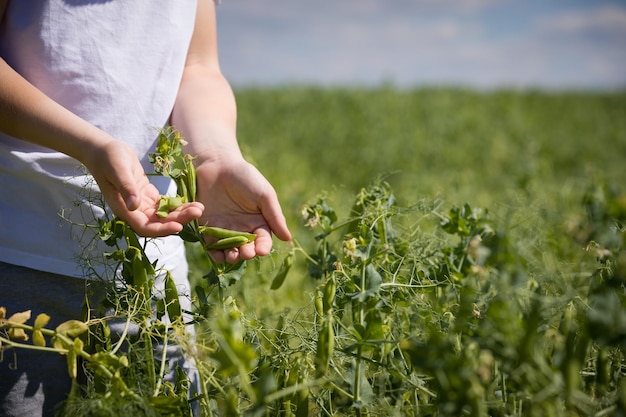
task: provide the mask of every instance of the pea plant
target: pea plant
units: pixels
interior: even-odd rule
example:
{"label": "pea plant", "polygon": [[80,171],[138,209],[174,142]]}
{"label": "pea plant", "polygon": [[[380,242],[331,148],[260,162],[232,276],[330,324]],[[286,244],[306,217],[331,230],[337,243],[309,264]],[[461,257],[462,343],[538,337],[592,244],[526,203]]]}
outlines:
{"label": "pea plant", "polygon": [[[44,313],[39,314],[30,325],[30,311],[16,312],[9,316],[4,307],[0,308],[0,346],[3,352],[10,348],[34,349],[66,356],[68,375],[72,378],[73,388],[59,415],[72,416],[144,415],[149,416],[191,416],[189,382],[185,373],[177,372],[174,380],[166,382],[164,376],[171,370],[166,356],[154,356],[157,344],[166,352],[169,345],[177,343],[183,333],[182,313],[176,288],[169,272],[165,271],[164,279],[165,289],[157,293],[154,289],[157,272],[146,256],[143,247],[132,230],[120,219],[101,223],[101,238],[116,248],[107,256],[120,264],[121,284],[108,288],[109,293],[98,310],[85,309],[90,315],[82,320],[69,320],[52,329],[45,328],[51,317]],[[114,320],[126,322],[122,334],[113,337],[109,324]],[[127,333],[132,325],[138,329],[132,337]],[[101,316],[91,315],[97,311],[110,313]],[[15,353],[16,364],[19,368],[19,353]],[[168,322],[163,320],[167,310]]]}
{"label": "pea plant", "polygon": [[488,211],[465,204],[442,211],[439,202],[401,209],[387,183],[379,182],[361,191],[343,221],[324,196],[303,208],[303,220],[314,236],[311,250],[296,245],[295,254],[305,259],[307,277],[316,283],[310,310],[299,310],[294,318],[282,313],[273,327],[256,319],[247,321],[245,341],[257,352],[257,367],[251,370],[252,385],[266,393],[261,404],[239,400],[240,407],[255,415],[331,416],[344,415],[488,416],[493,415],[528,416],[623,415],[625,407],[623,307],[624,303],[623,256],[624,231],[611,198],[591,198],[601,214],[583,221],[579,228],[594,230],[614,245],[609,248],[598,242],[590,244],[601,254],[595,268],[573,280],[544,274],[536,260],[516,244],[515,235],[492,219]]}
{"label": "pea plant", "polygon": [[[199,410],[202,397],[196,387],[192,387],[189,375],[165,356],[170,346],[185,350],[190,341],[185,328],[193,323],[194,312],[182,311],[177,287],[169,270],[156,270],[157,260],[149,261],[145,251],[147,241],[142,244],[130,227],[121,219],[104,217],[98,220],[98,239],[111,249],[104,256],[113,264],[119,278],[115,282],[103,283],[105,295],[99,306],[86,306],[86,316],[82,320],[69,320],[52,329],[46,327],[51,317],[44,313],[38,315],[31,324],[31,311],[7,312],[5,307],[0,307],[0,353],[4,354],[10,349],[32,349],[63,355],[67,358],[68,373],[73,382],[73,389],[59,414],[65,416],[136,415],[159,416],[192,416],[192,409]],[[170,128],[160,133],[155,152],[149,155],[157,174],[171,178],[176,182],[178,192],[177,196],[162,196],[157,214],[163,216],[186,201],[194,201],[196,192],[195,170],[191,157],[182,152],[183,140],[179,133]],[[213,266],[206,276],[219,278],[222,274],[231,273],[233,268],[216,264],[208,254],[209,250],[235,247],[255,240],[254,234],[200,225],[195,221],[186,225],[179,237],[190,242],[200,242]],[[125,322],[122,334],[112,335],[109,323],[120,320]],[[204,236],[212,237],[212,244],[205,241]],[[16,363],[19,367],[19,355],[15,353]],[[165,378],[173,369],[174,377]],[[163,286],[155,285],[157,280],[162,280]],[[159,357],[154,355],[159,351],[164,353]],[[190,348],[185,356],[192,356]]]}
{"label": "pea plant", "polygon": [[[113,311],[47,329],[48,317],[44,313],[32,321],[29,312],[8,312],[0,307],[0,347],[5,356],[10,349],[38,349],[65,356],[75,386],[61,415],[101,416],[118,415],[179,416],[248,416],[599,416],[626,415],[626,366],[623,353],[626,346],[626,256],[624,251],[626,212],[623,194],[610,187],[593,187],[584,195],[582,215],[561,232],[580,246],[591,260],[573,273],[556,273],[545,268],[541,261],[552,248],[549,243],[538,243],[485,210],[466,204],[444,208],[444,202],[424,200],[406,207],[399,204],[388,182],[380,180],[361,190],[343,214],[323,195],[302,208],[302,223],[308,234],[281,252],[256,262],[259,291],[275,294],[292,281],[309,293],[308,302],[280,311],[268,309],[261,313],[249,307],[236,290],[246,284],[247,262],[231,265],[216,264],[209,250],[245,244],[255,236],[190,222],[179,235],[192,247],[199,247],[205,272],[193,292],[191,310],[183,309],[169,272],[157,270],[145,255],[144,247],[127,225],[119,219],[103,219],[99,225],[99,237],[110,249],[106,257],[117,266],[121,281],[111,289],[100,311]],[[174,179],[179,194],[161,200],[161,215],[195,198],[195,174],[191,157],[183,153],[184,140],[172,129],[162,131],[152,160],[156,173]],[[197,389],[192,387],[190,376],[154,352],[157,345],[177,345],[198,369]],[[137,336],[112,335],[108,326],[113,318],[138,328]],[[184,330],[192,324],[197,332],[193,339]],[[169,368],[176,370],[174,379],[164,378]],[[163,288],[154,285],[163,276]]]}

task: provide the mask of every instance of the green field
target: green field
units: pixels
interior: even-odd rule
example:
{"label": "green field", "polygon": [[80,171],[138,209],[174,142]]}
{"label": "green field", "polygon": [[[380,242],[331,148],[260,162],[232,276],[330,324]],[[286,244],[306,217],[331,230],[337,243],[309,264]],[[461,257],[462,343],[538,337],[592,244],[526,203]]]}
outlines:
{"label": "green field", "polygon": [[403,91],[387,88],[366,90],[301,88],[237,91],[240,141],[247,153],[276,186],[289,214],[298,211],[298,206],[321,190],[350,194],[372,181],[379,174],[392,174],[388,179],[402,200],[409,201],[426,195],[490,206],[509,202],[522,194],[534,200],[555,199],[566,187],[577,188],[595,176],[619,181],[623,175],[622,157],[626,154],[626,94],[552,93],[537,91],[505,91],[481,92],[459,89],[420,89]]}
{"label": "green field", "polygon": [[236,91],[239,112],[238,133],[244,153],[268,178],[277,190],[290,226],[297,240],[306,240],[312,234],[302,226],[301,208],[321,194],[328,196],[337,210],[346,216],[358,191],[383,177],[390,185],[400,204],[410,206],[424,199],[441,201],[444,207],[466,204],[487,209],[498,219],[523,223],[529,231],[537,228],[558,233],[568,221],[581,215],[583,196],[591,186],[601,184],[624,187],[626,144],[626,93],[560,92],[501,90],[484,92],[466,89],[430,88],[399,90],[392,88],[356,89],[293,87],[270,89],[247,89]]}
{"label": "green field", "polygon": [[[391,89],[292,88],[237,90],[240,140],[245,153],[276,186],[297,243],[296,260],[280,291],[269,291],[270,283],[288,247],[278,242],[275,258],[252,264],[242,279],[226,289],[244,313],[244,346],[251,347],[270,369],[251,367],[257,396],[245,394],[237,401],[242,410],[257,410],[262,415],[510,415],[583,416],[624,415],[626,408],[624,349],[626,345],[624,225],[626,218],[625,170],[626,142],[626,93],[522,91],[506,90],[483,92],[453,88]],[[322,296],[331,283],[337,294],[331,305],[313,310],[313,298]],[[196,281],[206,267],[190,250]],[[356,250],[347,256],[346,243],[356,236]],[[318,225],[312,229],[304,226],[303,212]],[[334,338],[332,354],[324,355],[328,338]],[[284,394],[304,383],[300,396]],[[275,401],[258,401],[265,389]]]}

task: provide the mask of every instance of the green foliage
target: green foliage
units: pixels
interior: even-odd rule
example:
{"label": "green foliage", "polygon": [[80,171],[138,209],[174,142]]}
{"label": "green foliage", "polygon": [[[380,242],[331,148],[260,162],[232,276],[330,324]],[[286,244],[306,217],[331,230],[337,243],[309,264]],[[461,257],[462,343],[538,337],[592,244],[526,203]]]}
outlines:
{"label": "green foliage", "polygon": [[[602,284],[602,291],[582,287],[572,289],[568,280],[545,280],[530,269],[531,259],[523,259],[515,243],[515,233],[492,219],[487,212],[464,205],[441,212],[436,204],[399,208],[388,184],[381,182],[360,191],[347,219],[341,220],[324,196],[305,208],[303,220],[313,232],[316,244],[304,254],[310,277],[319,283],[313,295],[313,309],[305,319],[300,310],[292,321],[281,315],[280,338],[267,337],[269,323],[249,322],[250,342],[265,364],[273,365],[276,391],[265,398],[265,415],[280,415],[286,409],[297,415],[407,415],[472,416],[505,415],[524,416],[617,415],[624,410],[624,377],[622,327],[611,321],[600,331],[592,329],[607,307],[614,309],[611,317],[624,313],[624,285]],[[309,401],[296,404],[294,396],[281,396],[281,390],[291,392],[301,384]],[[586,278],[608,273],[601,261]],[[298,374],[285,380],[278,376],[294,372]],[[606,328],[619,336],[607,339]],[[301,330],[302,322],[311,323],[306,331]],[[270,404],[266,398],[281,398]],[[271,344],[263,343],[260,332]],[[412,222],[417,216],[424,224]],[[614,231],[623,238],[623,231]]]}
{"label": "green foliage", "polygon": [[[125,284],[109,300],[118,317],[140,325],[142,337],[128,342],[129,351],[123,353],[107,331],[108,316],[87,321],[89,338],[78,334],[56,349],[90,357],[110,373],[87,367],[88,385],[72,394],[66,407],[77,415],[186,415],[190,404],[184,374],[175,385],[159,383],[162,367],[150,344],[158,340],[172,340],[194,359],[199,372],[201,394],[191,400],[204,416],[589,416],[626,416],[626,251],[626,195],[619,187],[626,141],[624,93],[559,93],[499,91],[489,93],[444,89],[420,89],[412,91],[297,88],[238,91],[240,136],[245,150],[278,189],[297,241],[277,245],[266,259],[217,266],[205,252],[199,225],[192,225],[187,243],[194,291],[192,311],[179,311],[171,285],[161,295],[150,291],[156,272],[122,222],[102,222],[99,237],[112,248],[108,258],[120,265]],[[28,325],[27,315],[9,316],[0,309],[0,341],[2,347],[39,346],[63,331],[45,328],[45,316]],[[164,147],[174,132],[165,133],[155,155],[169,155],[176,160],[162,165],[172,177],[184,182],[182,195],[189,201],[194,189],[185,173],[190,159],[182,155],[182,148]],[[196,339],[184,337],[182,327],[159,321],[167,312],[195,324]],[[383,177],[362,188],[380,173]]]}
{"label": "green foliage", "polygon": [[389,87],[368,89],[294,87],[270,89],[244,89],[236,91],[238,103],[238,135],[246,153],[277,188],[294,226],[298,220],[295,216],[303,201],[311,201],[320,190],[327,190],[340,204],[349,204],[354,194],[377,175],[386,174],[398,197],[409,203],[422,196],[443,196],[447,201],[469,202],[476,206],[494,208],[494,204],[510,201],[521,192],[536,198],[553,197],[570,184],[585,184],[589,176],[598,173],[617,180],[623,173],[622,155],[626,154],[626,96],[624,92],[592,93],[500,90],[486,92],[447,88],[422,88],[399,90]]}

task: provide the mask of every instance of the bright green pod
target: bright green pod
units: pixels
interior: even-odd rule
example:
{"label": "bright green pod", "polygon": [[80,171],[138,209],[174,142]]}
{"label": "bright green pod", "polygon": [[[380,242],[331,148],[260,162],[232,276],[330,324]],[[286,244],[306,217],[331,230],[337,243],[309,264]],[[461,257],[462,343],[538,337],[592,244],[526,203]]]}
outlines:
{"label": "bright green pod", "polygon": [[248,238],[244,236],[232,236],[234,237],[229,237],[221,239],[214,243],[206,246],[206,250],[222,250],[236,248],[241,246],[250,242]]}
{"label": "bright green pod", "polygon": [[315,295],[314,302],[315,310],[319,317],[323,317],[324,315],[323,304],[321,291],[317,290],[315,291]]}
{"label": "bright green pod", "polygon": [[334,337],[335,337],[332,317],[325,317],[318,335],[317,347],[315,361],[316,368],[315,370],[315,374],[317,378],[324,376],[327,373],[330,361],[334,352]]}
{"label": "bright green pod", "polygon": [[131,264],[131,272],[132,280],[131,284],[136,288],[140,288],[148,284],[148,272],[144,266],[144,264],[142,261],[142,254],[140,249],[132,246],[127,249],[126,254],[127,258]]}
{"label": "bright green pod", "polygon": [[192,160],[189,156],[186,160],[186,164],[187,170],[186,168],[187,179],[188,201],[195,201],[197,191],[197,177],[195,167],[193,164]]}
{"label": "bright green pod", "polygon": [[156,214],[160,217],[163,218],[167,217],[169,213],[177,208],[181,205],[186,201],[185,197],[183,195],[182,197],[177,195],[178,196],[161,196],[159,201],[157,210]]}
{"label": "bright green pod", "polygon": [[200,226],[198,230],[201,234],[210,236],[219,239],[234,237],[245,237],[250,242],[256,240],[256,234],[245,232],[238,231],[216,227],[208,226]]}
{"label": "bright green pod", "polygon": [[292,266],[295,255],[295,251],[291,250],[284,259],[279,269],[272,282],[270,289],[275,290],[280,288],[284,282],[288,273]]}
{"label": "bright green pod", "polygon": [[168,270],[165,277],[165,298],[166,306],[169,318],[172,323],[176,321],[182,317],[182,312],[181,308],[177,289],[171,273]]}
{"label": "bright green pod", "polygon": [[336,293],[336,284],[335,277],[331,276],[326,283],[324,288],[323,297],[323,306],[325,314],[332,308]]}

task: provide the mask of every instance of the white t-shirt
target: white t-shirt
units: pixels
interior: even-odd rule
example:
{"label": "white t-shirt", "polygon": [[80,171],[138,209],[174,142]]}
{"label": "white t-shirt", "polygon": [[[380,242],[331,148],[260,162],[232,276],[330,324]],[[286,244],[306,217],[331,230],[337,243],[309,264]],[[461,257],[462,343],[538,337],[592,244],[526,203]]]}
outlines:
{"label": "white t-shirt", "polygon": [[[196,0],[105,0],[10,0],[0,25],[0,56],[21,75],[61,105],[120,140],[128,143],[136,152],[148,174],[153,172],[146,155],[153,150],[159,128],[167,125],[173,107],[193,29],[196,6]],[[94,227],[84,227],[85,223],[94,225],[94,217],[102,216],[102,210],[89,202],[98,196],[97,188],[85,186],[91,177],[84,173],[79,162],[63,154],[16,139],[0,133],[0,261],[70,276],[85,276],[83,258],[97,267],[102,246],[90,254],[84,253],[94,241]],[[184,262],[184,248],[181,240],[175,236],[158,241],[158,245],[150,245],[148,249],[164,263]],[[174,187],[168,179],[156,178],[156,184],[162,194],[173,191]]]}

